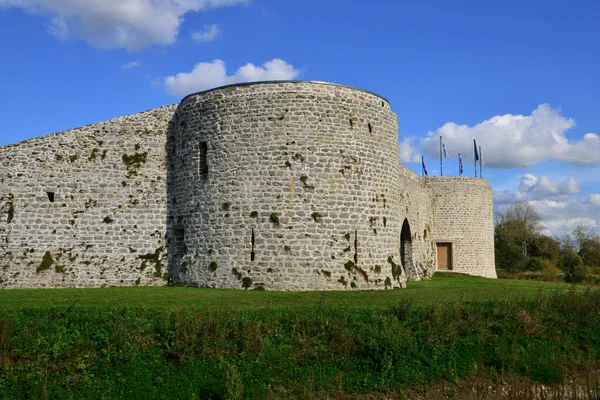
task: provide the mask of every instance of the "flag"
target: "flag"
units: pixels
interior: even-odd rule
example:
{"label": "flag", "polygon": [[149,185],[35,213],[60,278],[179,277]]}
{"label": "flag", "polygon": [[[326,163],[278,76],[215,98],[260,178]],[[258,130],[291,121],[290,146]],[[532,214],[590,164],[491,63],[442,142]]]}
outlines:
{"label": "flag", "polygon": [[459,175],[462,175],[463,173],[463,164],[461,156],[459,154]]}
{"label": "flag", "polygon": [[422,159],[422,168],[425,176],[428,176],[428,172],[425,166],[423,156]]}
{"label": "flag", "polygon": [[479,156],[476,143],[475,138],[474,140],[474,149],[475,161],[476,163],[479,159]]}
{"label": "flag", "polygon": [[445,144],[442,144],[444,157],[445,158],[447,159],[448,157],[447,150],[446,152]]}

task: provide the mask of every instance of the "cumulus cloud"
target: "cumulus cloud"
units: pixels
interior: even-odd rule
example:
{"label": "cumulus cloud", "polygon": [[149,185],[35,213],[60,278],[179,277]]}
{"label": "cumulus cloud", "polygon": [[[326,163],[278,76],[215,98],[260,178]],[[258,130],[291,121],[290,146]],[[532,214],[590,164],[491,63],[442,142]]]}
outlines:
{"label": "cumulus cloud", "polygon": [[174,43],[185,14],[191,12],[198,12],[210,9],[247,3],[247,0],[86,0],[0,0],[0,7],[17,7],[33,14],[45,15],[49,17],[49,25],[48,32],[62,40],[72,37],[83,39],[98,47],[105,48],[123,48],[134,50],[153,44],[165,45]]}
{"label": "cumulus cloud", "polygon": [[559,182],[552,181],[546,176],[541,176],[538,178],[531,174],[525,174],[522,178],[519,188],[519,192],[529,196],[534,199],[563,198],[580,193],[580,187],[578,182],[572,177],[568,177],[565,181]]}
{"label": "cumulus cloud", "polygon": [[486,167],[499,168],[525,167],[549,160],[560,161],[577,165],[600,165],[600,137],[594,133],[589,133],[579,140],[567,138],[567,132],[575,126],[575,121],[562,116],[560,111],[547,104],[541,104],[529,116],[508,114],[494,117],[473,126],[459,125],[450,121],[434,131],[428,132],[427,137],[420,139],[423,152],[430,157],[435,158],[439,157],[439,136],[442,136],[448,151],[454,158],[459,151],[465,160],[473,160],[473,139],[477,139],[477,145],[482,147]]}
{"label": "cumulus cloud", "polygon": [[560,234],[569,233],[578,225],[582,225],[592,229],[600,230],[600,194],[590,194],[588,199],[576,195],[581,192],[579,184],[574,178],[570,177],[561,181],[554,180],[546,176],[537,176],[530,174],[524,174],[516,191],[494,191],[493,195],[495,206],[498,211],[503,211],[512,203],[516,201],[527,201],[543,214],[542,222],[546,234]]}
{"label": "cumulus cloud", "polygon": [[203,30],[199,31],[192,32],[192,39],[199,42],[209,42],[215,40],[217,36],[221,33],[219,26],[215,24],[210,25],[205,25]]}
{"label": "cumulus cloud", "polygon": [[184,96],[191,93],[225,85],[244,82],[279,80],[288,80],[296,78],[299,75],[300,71],[281,59],[275,58],[259,66],[249,63],[241,67],[233,75],[227,75],[225,64],[222,60],[214,60],[210,62],[203,62],[196,64],[191,72],[185,72],[179,73],[173,76],[169,76],[164,79],[164,85],[169,93],[178,96]]}

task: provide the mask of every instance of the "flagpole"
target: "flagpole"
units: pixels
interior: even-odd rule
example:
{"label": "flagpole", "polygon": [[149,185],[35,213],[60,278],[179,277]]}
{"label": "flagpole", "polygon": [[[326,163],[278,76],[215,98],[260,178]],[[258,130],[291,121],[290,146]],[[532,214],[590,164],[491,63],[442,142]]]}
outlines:
{"label": "flagpole", "polygon": [[458,168],[459,176],[462,176],[461,169],[461,160],[460,151],[458,154]]}
{"label": "flagpole", "polygon": [[440,136],[440,176],[443,176],[443,172],[442,155],[442,136]]}
{"label": "flagpole", "polygon": [[479,146],[479,154],[480,162],[479,160],[480,172],[480,178],[482,178],[482,162],[483,158],[481,148],[481,146]]}
{"label": "flagpole", "polygon": [[426,175],[424,173],[424,158],[422,155],[422,176]]}
{"label": "flagpole", "polygon": [[473,139],[474,143],[474,164],[475,178],[477,178],[477,149],[475,139]]}

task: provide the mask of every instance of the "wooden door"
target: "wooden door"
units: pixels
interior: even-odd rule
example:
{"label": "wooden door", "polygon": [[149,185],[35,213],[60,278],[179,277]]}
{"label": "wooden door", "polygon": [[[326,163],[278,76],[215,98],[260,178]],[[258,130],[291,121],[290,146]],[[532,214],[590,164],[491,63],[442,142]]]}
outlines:
{"label": "wooden door", "polygon": [[437,243],[437,262],[439,270],[452,270],[452,243]]}

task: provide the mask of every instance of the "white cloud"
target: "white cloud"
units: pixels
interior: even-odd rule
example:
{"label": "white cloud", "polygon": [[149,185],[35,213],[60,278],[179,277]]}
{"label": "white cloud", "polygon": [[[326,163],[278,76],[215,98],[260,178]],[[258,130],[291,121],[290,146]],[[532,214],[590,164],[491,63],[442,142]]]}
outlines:
{"label": "white cloud", "polygon": [[199,42],[209,42],[215,40],[217,36],[221,33],[219,26],[215,24],[210,25],[205,25],[203,30],[199,31],[192,32],[192,39],[193,39]]}
{"label": "white cloud", "polygon": [[184,96],[191,93],[225,85],[244,82],[278,80],[288,80],[296,78],[299,75],[300,71],[284,61],[276,58],[259,66],[249,63],[241,67],[232,75],[227,75],[225,64],[222,60],[214,60],[211,62],[204,62],[196,64],[191,72],[185,72],[179,73],[173,76],[169,76],[164,79],[164,84],[168,92],[176,96]]}
{"label": "white cloud", "polygon": [[121,69],[130,69],[135,68],[141,66],[141,62],[136,60],[137,61],[132,61],[121,65]]}
{"label": "white cloud", "polygon": [[202,11],[212,8],[230,6],[247,3],[248,0],[92,0],[0,0],[0,6],[21,8],[30,13],[45,15],[50,18],[49,33],[63,40],[72,37],[81,38],[96,46],[103,48],[123,48],[134,50],[153,44],[166,45],[174,42],[178,34],[185,13]]}
{"label": "white cloud", "polygon": [[582,225],[591,229],[600,230],[600,194],[590,194],[588,199],[576,195],[581,192],[579,184],[574,178],[570,177],[562,181],[554,180],[546,176],[536,176],[532,174],[524,174],[518,187],[515,191],[494,191],[493,196],[497,211],[503,211],[512,203],[516,201],[526,201],[535,207],[542,215],[542,222],[546,234],[561,234],[570,233],[575,226]]}
{"label": "white cloud", "polygon": [[400,162],[404,163],[413,162],[421,162],[421,156],[419,153],[418,148],[415,147],[414,144],[418,139],[409,137],[404,139],[400,143]]}
{"label": "white cloud", "polygon": [[565,181],[559,182],[552,181],[546,176],[541,176],[538,178],[531,174],[525,174],[522,179],[519,188],[519,192],[529,195],[532,199],[563,198],[580,193],[579,183],[573,177],[568,177]]}
{"label": "white cloud", "polygon": [[541,176],[537,177],[532,174],[527,173],[522,176],[519,186],[516,191],[494,191],[494,201],[499,204],[507,204],[516,201],[526,201],[537,200],[558,201],[565,200],[574,196],[581,192],[580,186],[576,179],[569,177],[562,181],[555,181],[546,176]]}
{"label": "white cloud", "polygon": [[486,167],[499,168],[525,167],[549,160],[561,161],[577,165],[600,165],[600,137],[593,133],[588,133],[580,140],[569,139],[566,135],[567,131],[575,126],[574,120],[563,117],[559,111],[546,104],[541,104],[528,116],[508,114],[494,117],[473,126],[461,125],[449,122],[434,131],[428,132],[427,137],[420,140],[424,154],[436,159],[439,155],[439,136],[443,136],[444,143],[450,155],[456,158],[459,151],[465,160],[473,160],[473,139],[477,139],[477,145],[482,147]]}

